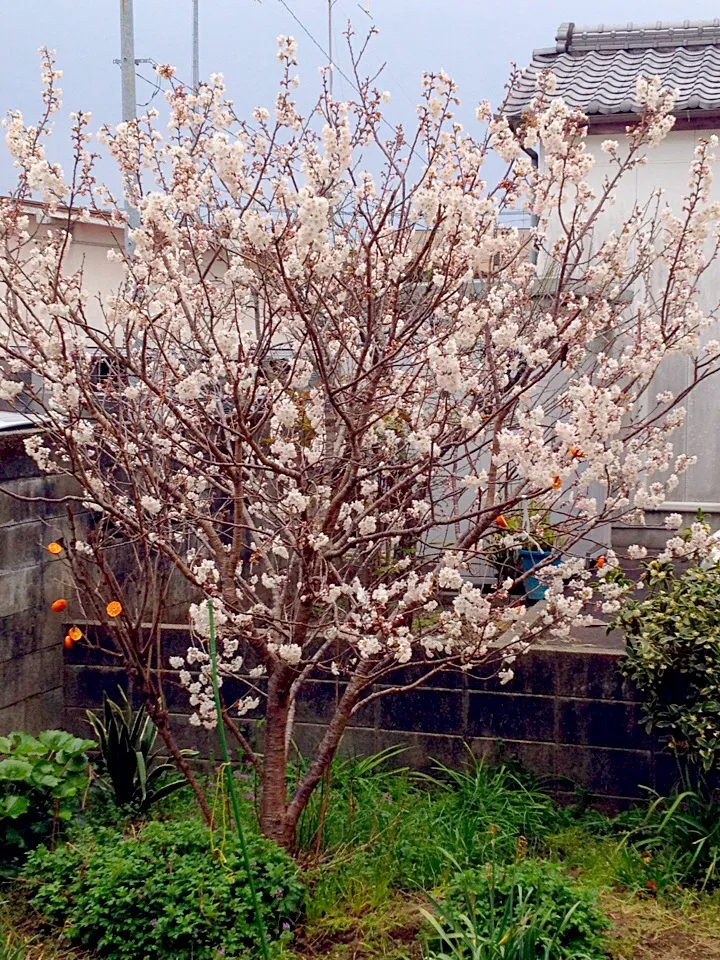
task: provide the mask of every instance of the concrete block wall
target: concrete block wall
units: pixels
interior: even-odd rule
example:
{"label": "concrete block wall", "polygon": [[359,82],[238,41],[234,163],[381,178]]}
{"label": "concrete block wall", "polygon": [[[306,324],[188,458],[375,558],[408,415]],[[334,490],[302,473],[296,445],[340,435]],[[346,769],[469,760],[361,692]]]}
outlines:
{"label": "concrete block wall", "polygon": [[[667,790],[674,776],[672,760],[640,726],[640,703],[618,671],[622,644],[605,638],[602,630],[568,645],[538,648],[518,662],[514,681],[506,687],[462,674],[449,674],[411,693],[384,697],[359,713],[344,739],[345,752],[372,753],[397,743],[409,747],[400,762],[427,768],[433,759],[452,765],[463,763],[469,750],[478,756],[515,758],[545,780],[559,797],[570,798],[578,787],[599,805],[620,807],[642,796],[644,786]],[[41,475],[24,450],[25,431],[0,433],[0,735],[20,728],[34,733],[44,728],[66,726],[86,735],[85,710],[101,706],[103,691],[115,696],[118,684],[127,690],[127,681],[116,659],[79,645],[64,655],[62,643],[66,623],[48,610],[53,599],[70,591],[63,581],[62,564],[45,551],[46,543],[62,536],[67,524],[65,504],[15,498],[58,498],[72,491],[69,479]],[[167,697],[182,746],[194,747],[207,756],[218,754],[213,735],[188,724],[188,700],[166,658],[186,649],[187,631],[183,627],[167,626],[163,638]],[[317,743],[342,687],[320,679],[311,683],[298,707],[295,739],[306,754]],[[663,512],[642,528],[615,528],[612,543],[622,556],[629,543],[645,542],[653,556],[664,544]],[[182,621],[188,600],[186,586],[179,581],[172,589],[172,618]],[[720,525],[720,513],[710,510],[713,529]],[[685,520],[691,522],[694,511],[687,510]],[[232,683],[226,683],[226,692],[232,697]],[[237,696],[246,691],[238,685]]]}
{"label": "concrete block wall", "polygon": [[19,501],[10,494],[28,497],[60,497],[70,491],[67,479],[41,475],[33,461],[25,455],[23,441],[28,433],[15,431],[0,434],[0,735],[19,729],[35,733],[42,729],[58,727],[63,723],[62,645],[63,629],[62,619],[48,610],[52,600],[61,594],[60,563],[47,552],[44,545],[62,535],[66,508],[61,504]]}
{"label": "concrete block wall", "polygon": [[[671,513],[678,513],[682,518],[681,532],[688,527],[696,520],[698,507],[702,508],[704,517],[713,532],[720,530],[720,511],[717,504],[708,504],[684,505],[674,504],[662,510],[647,510],[644,525],[615,525],[612,531],[612,545],[621,560],[622,567],[630,577],[640,576],[641,568],[640,561],[629,560],[626,555],[627,547],[633,544],[639,544],[646,547],[649,559],[655,558],[663,550],[669,537],[677,535],[678,531],[668,531],[664,525],[665,517]],[[681,570],[683,565],[678,565]]]}
{"label": "concrete block wall", "polygon": [[[640,724],[641,708],[635,693],[618,670],[623,651],[618,638],[605,638],[604,628],[595,628],[573,643],[537,648],[515,662],[516,676],[507,686],[459,673],[448,674],[414,691],[380,698],[358,714],[344,737],[343,750],[349,754],[370,754],[399,743],[409,748],[397,761],[420,769],[431,769],[433,759],[453,767],[467,762],[468,752],[494,760],[515,759],[541,778],[558,799],[571,801],[580,789],[594,805],[610,810],[625,807],[644,796],[644,786],[667,791],[675,778],[672,760]],[[85,711],[101,707],[104,692],[115,697],[118,686],[128,690],[126,677],[113,657],[77,645],[65,655],[65,725],[79,734],[87,734]],[[165,628],[162,640],[165,659],[164,685],[173,725],[182,747],[193,747],[205,756],[219,757],[214,734],[189,725],[187,695],[177,684],[177,675],[169,666],[169,658],[187,647],[187,629],[174,626]],[[333,681],[311,681],[297,710],[294,739],[305,756],[317,744],[343,686]],[[239,683],[227,680],[223,690],[230,699],[245,692]],[[242,723],[251,740],[255,734],[253,722]],[[98,639],[91,625],[84,627],[90,639]]]}

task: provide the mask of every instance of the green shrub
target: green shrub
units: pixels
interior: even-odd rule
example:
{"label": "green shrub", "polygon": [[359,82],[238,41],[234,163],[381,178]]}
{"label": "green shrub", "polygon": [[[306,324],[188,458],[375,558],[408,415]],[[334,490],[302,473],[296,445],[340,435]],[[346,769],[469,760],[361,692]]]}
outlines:
{"label": "green shrub", "polygon": [[720,747],[720,566],[693,567],[678,575],[671,564],[653,561],[645,565],[643,579],[648,589],[643,598],[628,600],[613,624],[624,631],[627,643],[627,656],[623,663],[623,671],[633,682],[643,698],[644,719],[648,730],[657,729],[665,735],[680,759],[685,758],[695,770],[711,771],[717,767]]}
{"label": "green shrub", "polygon": [[95,745],[93,741],[80,739],[67,732],[51,730],[40,733],[37,738],[18,731],[0,739],[0,860],[5,861],[4,873],[28,849],[57,832],[60,824],[70,819],[77,806],[77,799],[88,786],[88,762],[86,751]]}
{"label": "green shrub", "polygon": [[[227,958],[244,957],[257,943],[250,895],[239,846],[234,836],[219,837],[199,822],[149,823],[135,835],[125,836],[112,828],[100,829],[52,852],[41,846],[31,855],[23,872],[32,892],[32,903],[47,921],[62,927],[70,942],[98,952],[98,956],[123,960],[216,960],[219,952]],[[248,840],[258,894],[269,937],[289,939],[291,926],[303,909],[304,895],[295,864],[278,846],[257,836]]]}
{"label": "green shrub", "polygon": [[452,879],[446,903],[438,906],[439,916],[431,924],[435,931],[434,952],[435,957],[471,958],[478,960],[601,960],[606,957],[606,943],[603,935],[608,923],[591,892],[572,883],[559,867],[546,861],[527,860],[504,867],[490,864],[481,869],[461,871]]}

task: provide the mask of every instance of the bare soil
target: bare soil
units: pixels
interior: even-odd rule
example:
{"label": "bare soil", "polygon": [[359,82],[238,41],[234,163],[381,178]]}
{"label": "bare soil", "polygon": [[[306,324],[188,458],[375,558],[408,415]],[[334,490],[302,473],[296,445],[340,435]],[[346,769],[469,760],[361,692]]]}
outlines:
{"label": "bare soil", "polygon": [[605,909],[613,924],[611,933],[612,953],[613,960],[720,960],[720,910],[714,909],[693,910],[687,907],[675,909],[647,900],[631,900],[608,895],[604,903]]}

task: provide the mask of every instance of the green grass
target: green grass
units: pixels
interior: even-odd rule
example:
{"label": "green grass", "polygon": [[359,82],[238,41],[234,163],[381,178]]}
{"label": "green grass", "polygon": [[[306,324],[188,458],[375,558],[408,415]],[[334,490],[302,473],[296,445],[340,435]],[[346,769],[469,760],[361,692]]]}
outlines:
{"label": "green grass", "polygon": [[305,936],[298,948],[299,956],[321,955],[340,960],[361,957],[405,958],[422,956],[426,928],[421,915],[435,897],[443,898],[451,878],[458,870],[483,865],[492,857],[505,864],[530,857],[556,864],[579,885],[598,894],[612,921],[608,950],[618,960],[664,957],[685,960],[720,958],[719,894],[704,892],[686,868],[694,854],[699,816],[679,808],[668,818],[673,801],[655,806],[642,805],[611,820],[593,811],[558,809],[532,780],[509,766],[491,767],[468,758],[467,768],[459,772],[437,766],[433,777],[420,776],[382,761],[402,762],[401,756],[337,762],[324,788],[314,799],[299,833],[303,859],[313,887]]}
{"label": "green grass", "polygon": [[[310,891],[306,920],[292,945],[283,949],[283,960],[323,957],[332,960],[418,960],[429,955],[429,924],[423,913],[444,903],[456,877],[464,871],[482,871],[490,861],[500,868],[527,860],[552,863],[579,888],[595,892],[612,923],[608,941],[609,957],[618,960],[720,960],[720,894],[715,873],[715,811],[692,797],[657,800],[611,819],[590,811],[559,809],[531,778],[509,765],[491,767],[469,756],[464,770],[456,771],[437,765],[428,777],[402,767],[402,751],[395,749],[371,758],[337,760],[298,825],[298,854]],[[0,960],[69,960],[79,955],[66,950],[59,935],[37,925],[24,904],[21,885],[5,888],[0,907]],[[151,818],[179,820],[198,816],[191,797],[182,792],[156,805]],[[240,782],[248,828],[256,831],[252,778],[243,773]],[[99,801],[84,814],[85,826],[119,818]],[[222,800],[212,779],[206,783],[210,802],[222,820]]]}
{"label": "green grass", "polygon": [[7,888],[0,888],[0,960],[95,960],[84,953],[67,947],[58,936],[49,935],[40,925],[37,917],[17,890]]}
{"label": "green grass", "polygon": [[385,766],[388,757],[358,761],[340,761],[304,818],[298,837],[303,853],[318,875],[311,910],[315,915],[339,903],[383,903],[394,891],[431,892],[443,885],[455,870],[486,863],[492,844],[496,855],[505,860],[515,858],[519,847],[527,856],[544,851],[548,836],[566,822],[567,816],[527,780],[507,766],[492,768],[468,756],[468,769],[459,772],[437,765],[434,776],[423,776]]}

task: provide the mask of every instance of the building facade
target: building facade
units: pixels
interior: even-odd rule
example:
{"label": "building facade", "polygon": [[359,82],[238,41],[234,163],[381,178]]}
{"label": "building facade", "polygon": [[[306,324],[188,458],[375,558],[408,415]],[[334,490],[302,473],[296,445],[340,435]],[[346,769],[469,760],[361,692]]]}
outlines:
{"label": "building facade", "polygon": [[[516,123],[530,109],[539,73],[550,69],[557,78],[556,96],[588,115],[587,146],[597,162],[586,180],[597,193],[610,170],[609,157],[601,149],[601,143],[608,138],[622,141],[627,126],[637,121],[639,107],[635,99],[636,78],[659,76],[664,87],[678,90],[674,128],[658,147],[649,152],[647,164],[623,179],[615,195],[615,201],[598,225],[597,236],[617,228],[629,217],[635,205],[643,205],[659,186],[664,190],[662,201],[679,214],[688,184],[688,172],[698,140],[720,133],[720,19],[698,22],[581,26],[566,22],[559,27],[554,46],[535,50],[507,106],[509,118]],[[698,456],[698,464],[682,476],[673,502],[666,505],[662,513],[672,510],[690,515],[699,508],[720,516],[720,377],[701,385],[688,397],[686,423],[676,435],[676,452]],[[690,360],[676,359],[659,372],[652,391],[671,390],[677,394],[689,383]],[[706,274],[700,292],[700,308],[709,313],[720,300],[720,264],[714,262]],[[720,180],[715,179],[711,199],[720,201]],[[707,338],[720,336],[716,330]]]}

